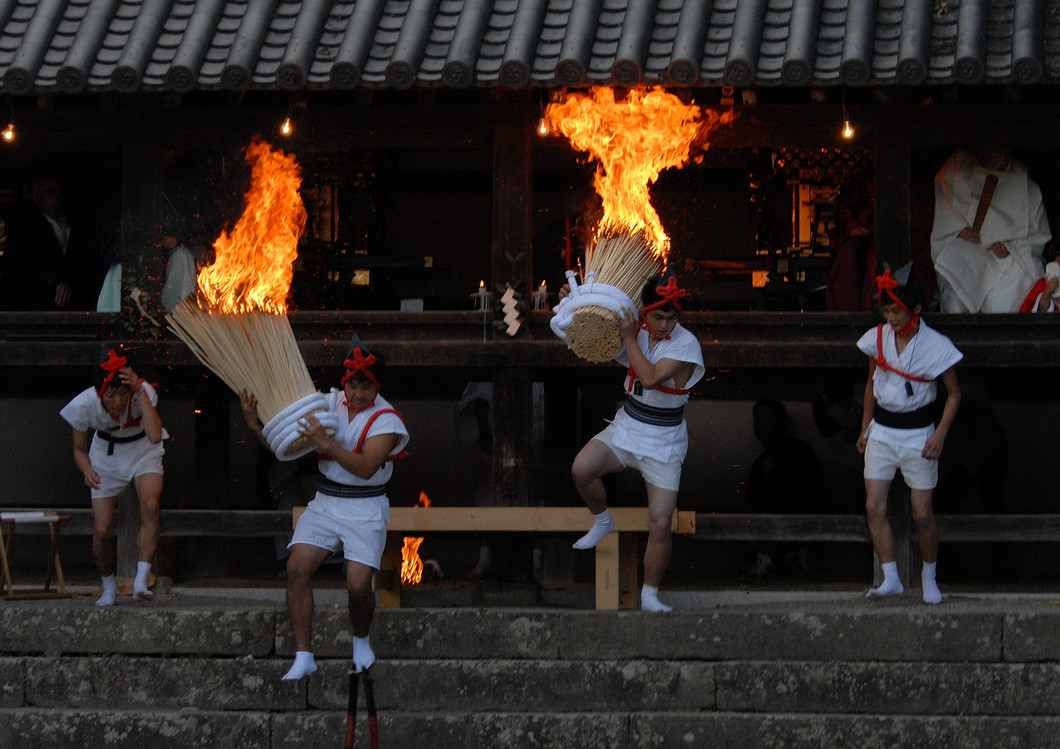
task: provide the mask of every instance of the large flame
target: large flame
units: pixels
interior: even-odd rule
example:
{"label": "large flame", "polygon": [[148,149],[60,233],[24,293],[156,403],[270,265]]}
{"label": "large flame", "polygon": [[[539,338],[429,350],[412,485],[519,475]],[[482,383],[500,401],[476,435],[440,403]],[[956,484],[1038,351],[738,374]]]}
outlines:
{"label": "large flame", "polygon": [[[404,537],[403,541],[401,573],[400,578],[402,584],[413,585],[418,584],[422,579],[424,565],[418,550],[424,539],[423,537]],[[427,494],[421,490],[416,507],[430,507],[431,502]]]}
{"label": "large flame", "polygon": [[263,140],[256,138],[245,148],[246,160],[251,166],[251,185],[245,196],[245,210],[230,235],[224,230],[214,243],[216,261],[198,273],[198,287],[209,308],[227,314],[261,311],[276,314],[285,314],[299,239],[304,230],[307,214],[299,192],[302,171],[293,157],[273,148]]}
{"label": "large flame", "polygon": [[642,231],[651,250],[659,257],[665,257],[669,249],[669,239],[650,200],[649,189],[664,169],[682,166],[692,160],[693,144],[705,146],[705,133],[732,120],[732,112],[722,114],[709,110],[704,121],[699,106],[686,104],[676,96],[662,89],[630,90],[619,100],[612,88],[594,87],[588,94],[572,93],[562,102],[549,103],[545,115],[549,130],[562,133],[576,150],[586,152],[589,160],[598,162],[593,184],[603,203],[603,216],[594,234],[636,234]]}

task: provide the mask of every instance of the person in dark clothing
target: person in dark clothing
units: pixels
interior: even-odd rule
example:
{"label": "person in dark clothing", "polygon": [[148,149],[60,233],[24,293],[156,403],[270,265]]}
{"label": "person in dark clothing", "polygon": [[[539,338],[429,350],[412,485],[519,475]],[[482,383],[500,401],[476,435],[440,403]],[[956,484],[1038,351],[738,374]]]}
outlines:
{"label": "person in dark clothing", "polygon": [[97,260],[91,257],[79,232],[72,229],[63,210],[63,194],[58,177],[45,173],[32,178],[25,191],[26,202],[8,218],[3,253],[0,263],[0,308],[7,310],[94,310],[98,291],[98,275]]}
{"label": "person in dark clothing", "polygon": [[[752,413],[755,437],[762,443],[764,450],[753,462],[747,485],[747,512],[768,514],[798,514],[821,512],[824,502],[824,485],[817,457],[811,445],[787,433],[788,414],[786,407],[779,400],[763,399],[755,403]],[[793,574],[804,575],[808,569],[808,547],[774,543],[759,546],[755,561],[743,577],[749,581],[762,580],[774,575],[782,565]]]}

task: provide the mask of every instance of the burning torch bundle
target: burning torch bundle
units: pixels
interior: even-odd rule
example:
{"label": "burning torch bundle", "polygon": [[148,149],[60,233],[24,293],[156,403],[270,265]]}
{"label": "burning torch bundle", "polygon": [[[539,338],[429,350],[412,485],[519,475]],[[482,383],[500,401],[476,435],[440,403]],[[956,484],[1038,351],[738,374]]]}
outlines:
{"label": "burning torch bundle", "polygon": [[545,116],[549,130],[566,135],[572,146],[597,162],[593,185],[602,202],[603,216],[587,254],[585,271],[580,283],[574,270],[566,271],[571,292],[556,308],[551,328],[579,357],[596,362],[608,361],[618,352],[621,342],[614,319],[623,307],[635,312],[641,289],[649,278],[663,273],[670,242],[650,201],[649,189],[665,168],[681,167],[691,159],[693,145],[715,127],[732,121],[731,113],[710,112],[704,121],[700,108],[683,102],[676,96],[661,89],[631,90],[618,99],[613,89],[598,87],[587,93],[571,93],[561,102],[549,103]]}
{"label": "burning torch bundle", "polygon": [[298,191],[301,181],[300,170],[293,158],[256,139],[246,148],[246,158],[251,167],[251,186],[246,195],[246,209],[230,235],[224,231],[214,244],[217,261],[199,272],[197,294],[182,301],[166,318],[171,330],[186,343],[199,360],[221,378],[236,394],[245,389],[256,396],[264,435],[274,453],[282,460],[292,460],[313,450],[313,444],[298,431],[298,420],[315,411],[327,431],[334,433],[338,426],[328,414],[325,401],[313,384],[286,316],[286,305],[299,238],[305,226],[306,212]]}

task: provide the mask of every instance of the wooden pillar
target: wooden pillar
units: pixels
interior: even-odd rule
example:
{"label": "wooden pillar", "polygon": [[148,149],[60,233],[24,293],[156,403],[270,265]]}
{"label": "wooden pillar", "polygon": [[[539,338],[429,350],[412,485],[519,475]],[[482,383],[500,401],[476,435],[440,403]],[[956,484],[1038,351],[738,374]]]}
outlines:
{"label": "wooden pillar", "polygon": [[[532,284],[531,213],[532,173],[531,123],[523,127],[503,127],[495,130],[493,149],[493,183],[492,280],[495,287],[509,282],[527,306]],[[514,92],[503,97],[520,96],[524,99],[530,92]],[[517,336],[525,336],[529,326],[524,324]],[[508,337],[504,330],[494,332],[497,336]],[[517,107],[521,100],[512,102]]]}
{"label": "wooden pillar", "polygon": [[494,395],[492,414],[494,442],[493,451],[493,472],[498,504],[504,506],[526,506],[530,504],[531,491],[532,437],[533,426],[532,383],[528,368],[495,368],[493,377]]}
{"label": "wooden pillar", "polygon": [[876,251],[876,265],[874,276],[881,273],[885,262],[893,269],[897,269],[909,262],[912,256],[910,221],[910,133],[907,125],[884,116],[884,121],[876,128],[874,166],[875,198],[875,211],[874,216]]}
{"label": "wooden pillar", "polygon": [[[140,271],[143,260],[143,247],[150,247],[156,233],[151,230],[156,223],[162,200],[160,174],[156,157],[157,149],[150,139],[133,135],[122,146],[122,192],[121,245],[120,254],[123,280],[121,292],[123,303],[131,290],[124,280],[144,275]],[[138,500],[135,491],[130,488],[120,496],[116,513],[116,530],[117,542],[116,575],[120,578],[135,576],[138,561],[137,540],[140,524]]]}
{"label": "wooden pillar", "polygon": [[160,293],[165,270],[164,257],[159,264],[161,241],[159,233],[163,200],[161,169],[158,159],[157,141],[140,133],[134,133],[124,142],[122,154],[122,193],[121,254],[123,285],[122,289],[123,303],[131,289],[127,286],[130,279],[139,279],[144,291],[154,296]]}
{"label": "wooden pillar", "polygon": [[[529,122],[524,126],[498,128],[494,134],[492,279],[494,286],[510,283],[525,303],[529,299],[532,267],[531,238],[531,173],[532,169],[531,126]],[[527,368],[503,368],[494,370],[493,432],[494,436],[493,472],[498,504],[520,506],[530,504],[530,467],[532,456],[532,383]],[[529,100],[529,92],[501,93],[502,104],[508,99],[515,108]],[[524,323],[516,336],[525,337],[529,326]],[[507,332],[494,330],[494,337],[508,338]]]}

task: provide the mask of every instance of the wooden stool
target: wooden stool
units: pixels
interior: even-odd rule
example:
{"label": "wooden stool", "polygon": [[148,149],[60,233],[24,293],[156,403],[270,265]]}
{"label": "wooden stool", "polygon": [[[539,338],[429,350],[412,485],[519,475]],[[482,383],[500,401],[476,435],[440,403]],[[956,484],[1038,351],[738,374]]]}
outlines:
{"label": "wooden stool", "polygon": [[[60,524],[69,519],[70,515],[58,515],[54,512],[35,511],[31,512],[0,512],[0,523],[5,531],[0,539],[0,558],[3,568],[3,581],[0,589],[7,600],[25,599],[66,598],[73,594],[66,592],[58,546]],[[13,585],[9,561],[16,525],[28,523],[48,523],[50,532],[51,548],[43,590],[35,590],[16,592]],[[58,590],[53,590],[51,585],[53,570],[59,586]]]}

